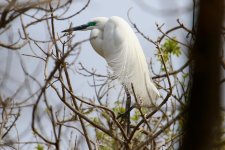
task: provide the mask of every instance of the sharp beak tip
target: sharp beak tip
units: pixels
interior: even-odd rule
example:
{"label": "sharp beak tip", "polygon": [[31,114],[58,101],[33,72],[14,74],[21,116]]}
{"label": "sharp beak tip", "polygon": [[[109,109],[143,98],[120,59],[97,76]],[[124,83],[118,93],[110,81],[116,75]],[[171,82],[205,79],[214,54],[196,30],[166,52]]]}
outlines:
{"label": "sharp beak tip", "polygon": [[70,31],[68,30],[62,30],[64,31],[60,31],[63,33]]}
{"label": "sharp beak tip", "polygon": [[61,31],[62,32],[70,32],[82,30],[86,29],[88,26],[89,25],[84,24],[86,25],[83,25],[71,28]]}

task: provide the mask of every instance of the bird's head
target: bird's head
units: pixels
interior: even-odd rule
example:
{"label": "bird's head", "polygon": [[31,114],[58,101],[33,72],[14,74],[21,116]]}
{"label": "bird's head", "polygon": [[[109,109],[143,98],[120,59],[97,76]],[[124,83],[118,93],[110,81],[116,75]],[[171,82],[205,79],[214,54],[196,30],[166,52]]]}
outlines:
{"label": "bird's head", "polygon": [[88,23],[75,27],[70,28],[62,31],[63,32],[69,32],[81,30],[82,31],[90,30],[95,29],[100,29],[100,30],[104,28],[105,23],[107,22],[108,18],[104,17],[95,17],[97,18],[92,18]]}

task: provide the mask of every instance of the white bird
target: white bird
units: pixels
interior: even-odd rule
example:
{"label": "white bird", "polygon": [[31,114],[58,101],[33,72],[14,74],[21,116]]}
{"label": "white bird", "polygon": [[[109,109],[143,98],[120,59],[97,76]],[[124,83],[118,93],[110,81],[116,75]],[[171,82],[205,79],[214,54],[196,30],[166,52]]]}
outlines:
{"label": "white bird", "polygon": [[118,78],[131,94],[132,93],[131,82],[133,85],[134,91],[138,99],[139,104],[143,106],[152,106],[156,104],[156,101],[159,96],[159,92],[155,86],[152,80],[148,69],[148,65],[144,54],[141,46],[135,34],[132,29],[129,25],[125,20],[117,16],[113,16],[109,18],[103,17],[97,17],[92,19],[86,24],[76,27],[70,28],[61,32],[68,32],[80,30],[84,31],[91,30],[90,38],[91,38],[90,42],[95,51],[105,59],[112,70],[114,74],[114,76]]}

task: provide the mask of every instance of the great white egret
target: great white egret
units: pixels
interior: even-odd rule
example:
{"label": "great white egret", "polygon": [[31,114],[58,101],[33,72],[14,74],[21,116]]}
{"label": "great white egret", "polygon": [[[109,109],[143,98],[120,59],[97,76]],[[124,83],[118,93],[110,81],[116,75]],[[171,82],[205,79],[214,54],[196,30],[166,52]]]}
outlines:
{"label": "great white egret", "polygon": [[117,77],[128,90],[131,93],[133,93],[131,82],[133,85],[134,91],[138,99],[139,104],[143,106],[151,106],[156,104],[155,102],[159,95],[159,92],[155,86],[151,78],[148,68],[147,62],[141,46],[135,34],[132,29],[129,25],[125,20],[117,16],[113,16],[109,18],[103,17],[97,17],[92,19],[87,23],[83,25],[75,27],[62,31],[63,32],[68,32],[80,30],[84,31],[91,30],[90,39],[91,37],[90,43],[97,53],[103,57],[114,72],[115,77]]}

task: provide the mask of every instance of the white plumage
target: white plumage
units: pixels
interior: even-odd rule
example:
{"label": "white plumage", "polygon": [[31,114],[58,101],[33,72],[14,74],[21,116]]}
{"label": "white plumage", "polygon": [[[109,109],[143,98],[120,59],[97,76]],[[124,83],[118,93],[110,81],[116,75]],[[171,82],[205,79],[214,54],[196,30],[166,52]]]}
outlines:
{"label": "white plumage", "polygon": [[91,19],[91,21],[84,25],[66,30],[62,31],[65,32],[77,30],[91,30],[91,44],[95,51],[105,59],[114,72],[114,76],[116,76],[129,91],[132,94],[131,84],[133,84],[134,90],[140,104],[146,106],[151,106],[156,103],[156,99],[159,97],[159,93],[152,80],[149,72],[148,67],[145,56],[138,40],[135,34],[127,22],[121,18],[116,16],[110,18],[98,17]]}

